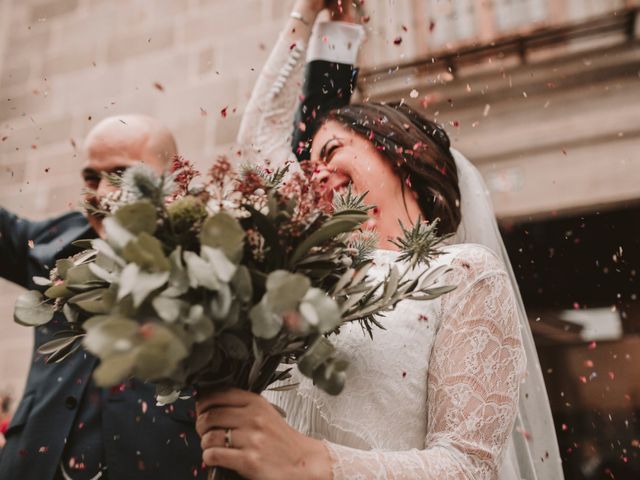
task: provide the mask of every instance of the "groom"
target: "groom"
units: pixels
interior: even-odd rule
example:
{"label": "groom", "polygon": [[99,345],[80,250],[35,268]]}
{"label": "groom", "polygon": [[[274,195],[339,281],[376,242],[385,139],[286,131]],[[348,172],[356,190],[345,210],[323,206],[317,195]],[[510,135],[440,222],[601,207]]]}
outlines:
{"label": "groom", "polygon": [[[0,480],[24,480],[155,479],[206,478],[201,463],[200,441],[194,429],[194,405],[192,400],[182,400],[168,407],[156,407],[153,388],[134,379],[110,389],[99,389],[90,379],[98,360],[81,350],[58,364],[48,364],[36,349],[65,327],[62,316],[56,316],[50,324],[35,329],[34,353],[25,392],[6,434],[7,445],[0,450]],[[56,259],[67,257],[78,250],[70,243],[81,238],[95,238],[103,232],[101,218],[74,212],[40,222],[32,222],[19,218],[0,207],[0,276],[28,289],[39,288],[32,281],[32,276],[47,276]],[[172,135],[154,119],[138,115],[106,119],[91,131],[85,143],[86,166],[83,171],[86,185],[97,191],[98,196],[108,193],[108,187],[101,177],[102,172],[117,172],[141,160],[158,170],[165,168],[176,149]],[[325,42],[318,41],[309,50],[303,101],[298,111],[293,147],[299,158],[308,158],[308,141],[314,128],[315,118],[332,107],[348,103],[355,80],[355,72],[345,54],[321,47]],[[339,35],[340,26],[336,23],[329,34]]]}

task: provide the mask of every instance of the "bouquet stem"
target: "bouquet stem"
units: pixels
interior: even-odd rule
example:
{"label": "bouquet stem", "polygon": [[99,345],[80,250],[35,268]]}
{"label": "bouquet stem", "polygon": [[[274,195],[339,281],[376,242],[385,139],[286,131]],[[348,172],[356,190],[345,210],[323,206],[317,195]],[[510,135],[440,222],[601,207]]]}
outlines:
{"label": "bouquet stem", "polygon": [[208,476],[208,480],[245,480],[244,477],[240,476],[236,471],[230,470],[218,467],[213,467],[209,469]]}

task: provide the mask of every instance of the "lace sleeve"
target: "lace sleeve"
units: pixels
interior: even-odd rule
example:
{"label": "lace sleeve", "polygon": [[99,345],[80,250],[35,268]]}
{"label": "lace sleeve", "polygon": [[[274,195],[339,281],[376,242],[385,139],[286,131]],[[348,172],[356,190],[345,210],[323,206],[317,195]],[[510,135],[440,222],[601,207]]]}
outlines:
{"label": "lace sleeve", "polygon": [[288,162],[296,164],[294,155],[291,149],[291,140],[293,133],[293,123],[303,79],[306,46],[312,29],[301,22],[289,20],[279,37],[257,80],[243,115],[236,142],[241,152],[243,162],[254,163],[269,161],[272,166],[278,167]]}
{"label": "lace sleeve", "polygon": [[499,260],[485,249],[477,248],[471,259],[467,256],[459,257],[452,263],[453,269],[446,283],[455,282],[459,287],[447,297],[443,297],[443,315],[430,358],[427,383],[428,401],[426,408],[428,423],[424,449],[393,452],[376,450],[362,451],[325,442],[334,462],[334,479],[387,479],[391,480],[442,479],[496,479],[517,410],[519,385],[525,370],[525,358],[516,315],[515,303],[509,279]]}

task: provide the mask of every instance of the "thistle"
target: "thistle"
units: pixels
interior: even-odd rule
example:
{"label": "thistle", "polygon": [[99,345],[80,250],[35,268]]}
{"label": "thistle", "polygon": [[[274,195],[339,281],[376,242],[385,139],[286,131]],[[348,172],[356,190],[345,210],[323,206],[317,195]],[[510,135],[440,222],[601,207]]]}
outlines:
{"label": "thistle", "polygon": [[346,242],[347,247],[354,250],[353,261],[354,265],[359,265],[370,259],[377,246],[379,241],[379,237],[375,231],[369,230],[364,230],[350,235]]}
{"label": "thistle", "polygon": [[333,197],[333,213],[335,214],[346,211],[358,210],[359,211],[368,211],[374,208],[374,206],[365,204],[364,199],[369,192],[365,192],[361,194],[353,194],[350,183],[348,185],[345,193],[336,193]]}
{"label": "thistle", "polygon": [[283,182],[289,170],[289,165],[285,165],[284,167],[280,167],[273,170],[267,168],[252,166],[243,166],[243,172],[251,171],[256,173],[263,181],[263,185],[265,189],[271,189],[278,188]]}
{"label": "thistle", "polygon": [[423,222],[420,216],[411,228],[406,228],[400,219],[399,223],[403,233],[403,237],[398,237],[390,241],[400,249],[399,261],[405,261],[409,262],[412,268],[422,263],[428,266],[431,260],[442,252],[434,248],[448,236],[438,236],[437,230],[437,226],[440,220],[436,218],[432,223]]}
{"label": "thistle", "polygon": [[175,189],[175,184],[173,179],[173,175],[159,175],[146,165],[139,163],[128,168],[123,174],[120,180],[120,185],[124,195],[129,196],[136,200],[145,199],[151,200],[155,205],[161,205],[166,197],[172,194]]}

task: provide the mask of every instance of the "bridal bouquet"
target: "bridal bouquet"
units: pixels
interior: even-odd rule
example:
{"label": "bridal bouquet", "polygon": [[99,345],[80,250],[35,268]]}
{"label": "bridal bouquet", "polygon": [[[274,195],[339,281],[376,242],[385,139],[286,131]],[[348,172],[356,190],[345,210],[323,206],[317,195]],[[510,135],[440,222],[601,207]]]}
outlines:
{"label": "bridal bouquet", "polygon": [[281,369],[282,364],[297,364],[300,371],[327,393],[338,394],[345,384],[347,364],[338,354],[331,340],[347,322],[361,322],[365,333],[382,326],[378,318],[403,299],[431,300],[453,289],[449,286],[435,286],[442,268],[408,276],[412,267],[437,255],[436,224],[417,223],[396,240],[407,269],[401,272],[396,265],[378,282],[367,275],[376,238],[359,226],[369,218],[362,195],[354,195],[349,188],[335,194],[332,200],[308,172],[288,175],[287,169],[246,168],[236,173],[227,160],[221,157],[204,177],[188,162],[176,157],[170,172],[160,175],[141,164],[108,178],[118,189],[100,202],[95,213],[104,215],[105,238],[78,242],[85,250],[71,258],[58,260],[49,277],[34,279],[47,290],[26,292],[16,301],[15,321],[32,326],[46,324],[57,310],[63,312],[69,327],[38,350],[52,361],[61,361],[82,345],[101,360],[94,374],[97,385],[111,386],[133,376],[155,384],[159,402],[172,403],[186,387],[209,388],[237,387],[259,392],[288,377],[288,369]]}

